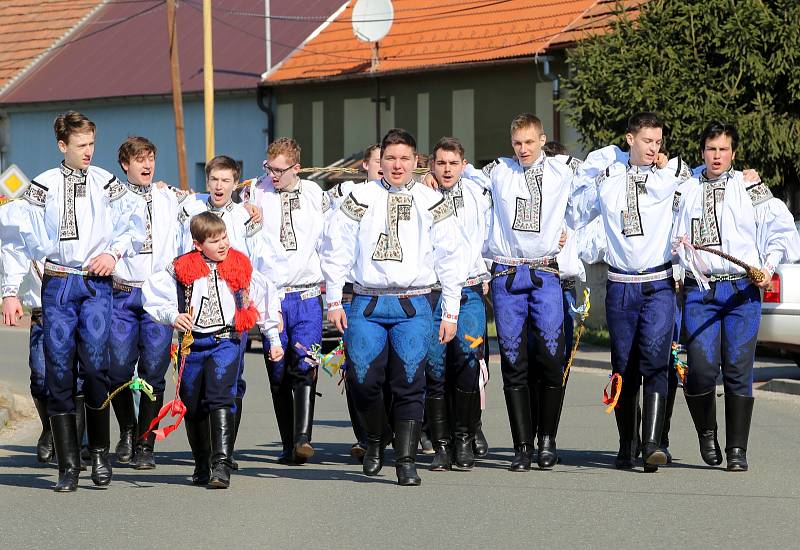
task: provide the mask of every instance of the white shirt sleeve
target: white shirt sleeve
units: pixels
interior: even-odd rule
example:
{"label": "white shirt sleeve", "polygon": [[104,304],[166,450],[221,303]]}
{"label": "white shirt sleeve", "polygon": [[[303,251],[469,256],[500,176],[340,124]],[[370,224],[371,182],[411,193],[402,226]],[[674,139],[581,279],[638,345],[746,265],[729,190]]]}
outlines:
{"label": "white shirt sleeve", "polygon": [[172,274],[165,270],[154,274],[147,279],[142,288],[142,292],[143,308],[156,322],[167,325],[174,325],[175,321],[179,314],[177,298],[177,283]]}

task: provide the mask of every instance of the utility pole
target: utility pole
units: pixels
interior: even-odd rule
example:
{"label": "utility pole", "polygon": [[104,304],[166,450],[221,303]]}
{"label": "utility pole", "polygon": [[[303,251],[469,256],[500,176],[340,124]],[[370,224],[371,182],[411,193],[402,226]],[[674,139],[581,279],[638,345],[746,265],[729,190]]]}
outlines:
{"label": "utility pole", "polygon": [[215,156],[214,121],[214,95],[213,72],[212,24],[211,0],[203,0],[203,27],[204,61],[203,67],[204,77],[204,102],[205,124],[205,143],[206,161],[210,160]]}
{"label": "utility pole", "polygon": [[266,72],[269,72],[272,68],[271,43],[271,15],[270,0],[264,0],[265,4],[265,32],[266,54]]}
{"label": "utility pole", "polygon": [[189,190],[186,162],[185,134],[182,99],[182,92],[179,67],[177,32],[176,25],[175,0],[167,0],[167,19],[170,57],[172,90],[173,106],[175,125],[176,146],[180,189]]}

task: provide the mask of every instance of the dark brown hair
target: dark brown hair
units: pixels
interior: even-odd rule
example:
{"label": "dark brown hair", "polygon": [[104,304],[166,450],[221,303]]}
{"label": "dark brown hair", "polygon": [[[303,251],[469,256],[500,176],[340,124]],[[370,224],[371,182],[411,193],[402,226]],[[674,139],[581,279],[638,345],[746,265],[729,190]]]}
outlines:
{"label": "dark brown hair", "polygon": [[207,179],[213,170],[219,170],[228,169],[232,171],[234,179],[234,181],[238,182],[240,177],[240,168],[238,163],[230,157],[223,155],[219,155],[208,161],[205,166],[205,172]]}
{"label": "dark brown hair", "polygon": [[84,115],[76,111],[69,111],[58,116],[54,122],[54,130],[57,141],[69,142],[69,137],[73,134],[90,133],[96,133],[96,125]]}
{"label": "dark brown hair", "polygon": [[442,137],[434,146],[431,157],[434,162],[435,160],[437,151],[442,150],[456,153],[463,159],[465,155],[465,151],[463,145],[457,138],[449,137]]}
{"label": "dark brown hair", "polygon": [[146,138],[138,136],[129,136],[120,146],[118,150],[118,164],[125,170],[122,163],[130,164],[131,159],[136,159],[151,152],[154,156],[158,153],[156,146]]}
{"label": "dark brown hair", "polygon": [[193,239],[201,244],[208,239],[219,235],[227,231],[226,224],[219,215],[206,211],[193,216],[190,221],[190,231]]}

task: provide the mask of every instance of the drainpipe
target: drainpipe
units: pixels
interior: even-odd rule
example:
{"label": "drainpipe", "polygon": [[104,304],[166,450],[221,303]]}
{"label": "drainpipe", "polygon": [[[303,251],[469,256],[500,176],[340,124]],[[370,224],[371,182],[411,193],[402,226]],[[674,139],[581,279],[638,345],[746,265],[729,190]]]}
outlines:
{"label": "drainpipe", "polygon": [[539,59],[537,55],[537,61],[542,62],[543,73],[542,75],[548,80],[552,82],[553,92],[552,90],[553,108],[552,116],[553,120],[552,141],[561,142],[560,135],[560,113],[556,106],[556,102],[560,97],[560,86],[559,75],[552,73],[551,70],[550,63],[552,60],[552,56],[545,56]]}
{"label": "drainpipe", "polygon": [[264,86],[257,86],[257,102],[259,109],[266,114],[267,121],[266,136],[266,144],[265,151],[270,143],[275,140],[274,119],[274,113],[272,107],[273,99],[272,88]]}

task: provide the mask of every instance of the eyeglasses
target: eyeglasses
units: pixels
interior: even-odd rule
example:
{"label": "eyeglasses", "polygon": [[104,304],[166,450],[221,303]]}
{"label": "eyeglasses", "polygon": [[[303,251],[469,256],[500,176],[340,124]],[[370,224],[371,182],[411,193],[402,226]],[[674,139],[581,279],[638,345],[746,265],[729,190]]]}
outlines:
{"label": "eyeglasses", "polygon": [[284,169],[276,168],[269,165],[267,161],[264,161],[262,165],[264,171],[269,173],[278,178],[280,178],[287,172],[299,164],[300,163],[296,163]]}

